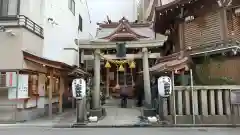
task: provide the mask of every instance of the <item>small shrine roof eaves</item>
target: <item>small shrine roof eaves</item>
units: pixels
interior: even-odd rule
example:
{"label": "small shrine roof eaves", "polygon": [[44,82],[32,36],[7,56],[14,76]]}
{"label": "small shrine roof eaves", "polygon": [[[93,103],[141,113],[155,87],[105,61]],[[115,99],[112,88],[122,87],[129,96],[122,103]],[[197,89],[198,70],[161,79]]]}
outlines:
{"label": "small shrine roof eaves", "polygon": [[44,65],[48,67],[54,68],[62,70],[67,70],[69,72],[75,72],[79,74],[89,74],[86,72],[82,69],[75,66],[70,65],[66,63],[58,61],[43,57],[39,56],[36,55],[29,52],[25,50],[22,50],[23,55],[25,60],[26,60],[36,63]]}
{"label": "small shrine roof eaves", "polygon": [[176,71],[184,69],[186,70],[189,69],[189,64],[191,63],[191,59],[188,53],[180,52],[172,54],[171,55],[162,57],[159,60],[158,58],[158,63],[151,67],[149,69],[150,72],[159,72],[172,71]]}

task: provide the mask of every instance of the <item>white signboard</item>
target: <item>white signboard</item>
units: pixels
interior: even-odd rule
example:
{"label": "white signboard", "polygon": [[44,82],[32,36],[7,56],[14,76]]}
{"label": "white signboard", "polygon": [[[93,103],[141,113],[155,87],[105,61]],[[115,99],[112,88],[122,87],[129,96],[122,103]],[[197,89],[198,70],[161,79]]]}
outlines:
{"label": "white signboard", "polygon": [[8,91],[8,99],[22,99],[29,98],[28,93],[28,77],[30,77],[26,74],[19,74],[18,79],[18,89],[16,88],[17,84],[16,82],[17,78],[17,76],[15,72],[7,72],[6,75],[6,86],[8,87],[12,87],[14,88],[9,88]]}
{"label": "white signboard", "polygon": [[159,78],[158,81],[158,89],[159,95],[163,97],[167,97],[171,95],[172,91],[172,82],[170,77],[166,76],[163,76]]}
{"label": "white signboard", "polygon": [[77,99],[81,99],[86,96],[86,81],[84,79],[80,78],[78,79],[74,79],[72,83],[72,93],[73,97]]}

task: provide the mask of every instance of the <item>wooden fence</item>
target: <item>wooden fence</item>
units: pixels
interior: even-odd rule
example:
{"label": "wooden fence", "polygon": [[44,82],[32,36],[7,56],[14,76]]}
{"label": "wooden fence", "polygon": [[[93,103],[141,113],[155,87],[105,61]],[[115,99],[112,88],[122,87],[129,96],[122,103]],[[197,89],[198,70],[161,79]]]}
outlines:
{"label": "wooden fence", "polygon": [[240,92],[240,86],[228,86],[230,85],[225,86],[196,86],[192,87],[188,86],[175,86],[172,96],[165,100],[164,110],[164,114],[167,120],[174,124],[240,124],[240,104],[234,104],[230,101],[233,101],[231,94],[233,91]]}

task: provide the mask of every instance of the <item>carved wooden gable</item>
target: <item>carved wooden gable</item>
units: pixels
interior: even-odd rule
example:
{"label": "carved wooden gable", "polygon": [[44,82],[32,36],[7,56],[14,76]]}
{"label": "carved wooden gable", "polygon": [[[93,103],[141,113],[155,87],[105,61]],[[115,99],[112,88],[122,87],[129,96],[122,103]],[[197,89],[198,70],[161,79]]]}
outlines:
{"label": "carved wooden gable", "polygon": [[109,41],[116,40],[118,38],[125,38],[127,39],[131,38],[133,40],[137,40],[141,38],[150,38],[145,36],[144,36],[137,33],[132,29],[128,21],[128,20],[123,17],[119,22],[118,26],[115,29],[112,33],[105,37],[100,38],[102,39],[106,39],[111,40]]}

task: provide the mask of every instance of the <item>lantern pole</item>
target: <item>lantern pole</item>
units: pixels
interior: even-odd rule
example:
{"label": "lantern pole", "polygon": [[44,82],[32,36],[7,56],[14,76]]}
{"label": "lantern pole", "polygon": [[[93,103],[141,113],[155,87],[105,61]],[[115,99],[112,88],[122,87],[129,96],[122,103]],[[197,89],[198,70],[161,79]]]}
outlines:
{"label": "lantern pole", "polygon": [[[194,94],[193,83],[193,76],[192,69],[190,69],[190,75],[191,83],[190,81],[191,85],[191,92],[192,100],[194,98]],[[192,104],[192,108],[193,116],[192,114],[193,124],[197,123],[195,121],[195,100],[193,100]]]}
{"label": "lantern pole", "polygon": [[171,75],[172,81],[172,91],[173,105],[173,112],[174,122],[174,126],[176,123],[176,110],[175,97],[175,80],[174,82],[175,79],[174,72],[173,70]]}

